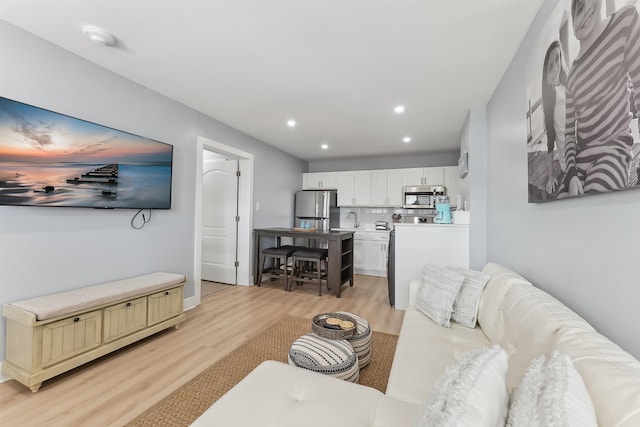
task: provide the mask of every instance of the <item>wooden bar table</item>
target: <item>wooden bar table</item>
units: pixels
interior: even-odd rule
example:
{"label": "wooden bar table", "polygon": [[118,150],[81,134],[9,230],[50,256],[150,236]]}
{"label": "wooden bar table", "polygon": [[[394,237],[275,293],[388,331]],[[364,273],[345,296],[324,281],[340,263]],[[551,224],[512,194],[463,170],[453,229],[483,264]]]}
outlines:
{"label": "wooden bar table", "polygon": [[256,284],[259,276],[259,257],[261,249],[260,244],[261,238],[269,236],[276,237],[279,245],[280,237],[286,237],[301,238],[328,242],[328,263],[327,282],[330,289],[336,291],[336,297],[340,298],[342,285],[348,281],[353,287],[353,232],[347,231],[302,231],[298,229],[290,228],[267,228],[263,229],[254,229],[254,284]]}

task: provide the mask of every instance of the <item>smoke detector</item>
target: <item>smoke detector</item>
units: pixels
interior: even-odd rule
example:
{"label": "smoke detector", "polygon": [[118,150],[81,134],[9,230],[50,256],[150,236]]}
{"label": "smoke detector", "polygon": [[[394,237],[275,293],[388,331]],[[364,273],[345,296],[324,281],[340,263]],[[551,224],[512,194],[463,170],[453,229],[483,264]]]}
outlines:
{"label": "smoke detector", "polygon": [[94,26],[88,25],[81,28],[83,32],[92,42],[103,47],[108,47],[116,45],[116,40],[114,36],[101,28]]}

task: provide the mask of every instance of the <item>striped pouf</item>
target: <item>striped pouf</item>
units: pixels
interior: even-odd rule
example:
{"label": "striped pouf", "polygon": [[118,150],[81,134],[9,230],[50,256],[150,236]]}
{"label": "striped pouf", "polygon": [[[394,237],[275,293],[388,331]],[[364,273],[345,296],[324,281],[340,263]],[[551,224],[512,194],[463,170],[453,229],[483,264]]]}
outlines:
{"label": "striped pouf", "polygon": [[371,356],[372,330],[366,320],[359,316],[349,312],[340,311],[336,313],[343,314],[352,318],[357,321],[357,329],[356,334],[351,337],[346,338],[353,347],[357,355],[359,367],[361,369],[369,364]]}
{"label": "striped pouf", "polygon": [[321,337],[314,333],[309,333],[295,340],[291,346],[288,357],[289,364],[298,367],[352,382],[357,383],[359,379],[359,369],[357,356],[351,344],[345,340],[333,340]]}

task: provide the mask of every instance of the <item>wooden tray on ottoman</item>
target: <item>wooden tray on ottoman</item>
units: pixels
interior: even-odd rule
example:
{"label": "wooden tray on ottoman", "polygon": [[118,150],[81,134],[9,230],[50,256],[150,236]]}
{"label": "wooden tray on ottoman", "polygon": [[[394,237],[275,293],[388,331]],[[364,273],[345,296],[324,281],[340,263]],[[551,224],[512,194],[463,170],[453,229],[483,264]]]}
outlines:
{"label": "wooden tray on ottoman", "polygon": [[[322,337],[330,339],[345,339],[355,335],[357,328],[357,323],[355,319],[349,316],[339,313],[324,313],[315,316],[312,320],[312,328],[313,332]],[[354,326],[348,327],[344,327],[344,325],[330,325],[325,321],[330,318],[345,322],[350,322]]]}

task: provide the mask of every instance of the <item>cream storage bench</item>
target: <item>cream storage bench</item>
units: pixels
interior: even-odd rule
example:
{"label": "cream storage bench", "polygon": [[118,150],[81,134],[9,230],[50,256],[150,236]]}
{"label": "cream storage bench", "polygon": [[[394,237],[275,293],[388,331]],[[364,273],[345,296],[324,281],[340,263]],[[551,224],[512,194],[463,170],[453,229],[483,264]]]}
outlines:
{"label": "cream storage bench", "polygon": [[43,381],[172,326],[176,328],[187,318],[183,312],[183,289],[186,279],[184,275],[160,272],[150,274],[25,300],[4,304],[2,314],[7,318],[6,343],[6,359],[3,363],[2,373],[13,378],[37,393]]}

